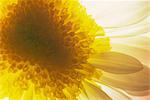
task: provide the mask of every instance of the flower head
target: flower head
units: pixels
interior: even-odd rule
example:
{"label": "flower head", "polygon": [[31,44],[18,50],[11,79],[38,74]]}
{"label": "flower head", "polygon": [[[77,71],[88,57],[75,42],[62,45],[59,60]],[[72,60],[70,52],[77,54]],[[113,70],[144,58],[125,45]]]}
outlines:
{"label": "flower head", "polygon": [[[137,72],[143,69],[143,65],[139,61],[132,57],[124,54],[114,52],[110,52],[111,47],[110,46],[109,37],[105,36],[105,33],[101,27],[95,23],[91,16],[87,15],[85,8],[81,6],[77,0],[15,0],[7,4],[7,3],[3,1],[7,1],[8,0],[3,0],[1,11],[5,11],[1,17],[0,29],[1,27],[0,34],[0,78],[0,98],[8,97],[13,100],[28,100],[71,99],[78,99],[82,94],[89,98],[89,91],[93,91],[94,87],[99,87],[96,82],[100,83],[100,79],[106,78],[102,74],[108,74],[102,71],[106,72],[122,74],[128,74]],[[110,99],[110,97],[100,90],[96,89],[102,95],[98,95],[97,99],[103,98]],[[114,81],[113,86],[124,89],[121,85]],[[143,86],[138,90],[148,89],[148,84]],[[95,38],[98,34],[100,38]],[[127,89],[130,90],[131,86]],[[112,74],[107,76],[113,76]],[[135,90],[137,89],[135,86]]]}

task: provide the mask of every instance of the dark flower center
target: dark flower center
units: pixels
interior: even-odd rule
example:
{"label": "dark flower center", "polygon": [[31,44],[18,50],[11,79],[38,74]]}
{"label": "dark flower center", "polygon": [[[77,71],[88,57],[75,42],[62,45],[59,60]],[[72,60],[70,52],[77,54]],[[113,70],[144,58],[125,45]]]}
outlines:
{"label": "dark flower center", "polygon": [[47,1],[41,0],[33,2],[35,0],[24,1],[20,0],[17,5],[11,5],[7,15],[5,19],[3,20],[2,24],[1,39],[2,37],[3,50],[8,53],[7,57],[10,59],[16,60],[13,58],[17,57],[17,59],[21,59],[30,61],[31,63],[35,63],[45,67],[52,68],[58,68],[71,67],[74,65],[86,62],[87,59],[91,51],[89,47],[92,40],[92,38],[88,36],[88,34],[78,31],[80,30],[78,26],[78,24],[74,23],[71,19],[66,21],[66,17],[69,16],[67,12],[63,12],[63,10],[55,9],[57,8],[52,5],[54,4]]}

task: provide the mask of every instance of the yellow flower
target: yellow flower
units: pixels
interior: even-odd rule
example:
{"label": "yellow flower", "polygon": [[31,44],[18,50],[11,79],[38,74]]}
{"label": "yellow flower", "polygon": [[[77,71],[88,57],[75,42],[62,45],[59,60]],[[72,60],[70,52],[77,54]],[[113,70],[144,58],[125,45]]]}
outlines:
{"label": "yellow flower", "polygon": [[65,100],[63,99],[72,100],[76,99],[87,100],[87,99],[94,100],[109,100],[112,98],[109,92],[104,90],[109,87],[112,91],[118,95],[118,97],[129,99],[129,97],[119,91],[123,90],[129,94],[136,95],[144,95],[148,92],[149,88],[149,79],[148,81],[149,68],[145,67],[141,62],[134,58],[128,55],[121,53],[111,51],[110,38],[106,36],[104,31],[102,27],[95,23],[94,19],[91,18],[91,16],[87,15],[85,8],[80,4],[78,0],[1,0],[0,3],[0,99],[5,100],[5,99],[12,100]]}

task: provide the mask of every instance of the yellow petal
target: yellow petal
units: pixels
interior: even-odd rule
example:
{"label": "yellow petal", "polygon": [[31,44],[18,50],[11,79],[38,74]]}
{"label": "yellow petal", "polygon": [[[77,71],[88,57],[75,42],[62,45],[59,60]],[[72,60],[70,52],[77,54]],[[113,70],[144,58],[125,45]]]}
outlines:
{"label": "yellow petal", "polygon": [[150,38],[143,36],[137,36],[135,37],[125,38],[121,38],[111,39],[111,41],[112,51],[116,51],[130,55],[137,58],[139,60],[143,63],[147,65],[150,65]]}
{"label": "yellow petal", "polygon": [[104,72],[102,72],[102,75],[100,79],[99,78],[99,82],[103,83],[104,84],[110,85],[114,87],[120,88],[126,91],[135,91],[133,92],[137,91],[138,92],[148,90],[150,89],[150,69],[147,67],[143,67],[145,68],[140,71],[135,73],[129,74],[115,74]]}
{"label": "yellow petal", "polygon": [[101,53],[93,55],[89,60],[89,63],[96,67],[97,68],[99,68],[107,72],[122,74],[129,73],[133,73],[139,71],[143,68],[143,65],[136,59],[132,57],[121,53],[113,52],[107,52],[105,53]]}
{"label": "yellow petal", "polygon": [[111,100],[111,98],[105,93],[101,90],[101,88],[88,82],[83,82],[83,86],[84,86],[86,92],[89,99],[90,100]]}
{"label": "yellow petal", "polygon": [[[150,38],[147,36],[142,35],[144,36],[139,36],[124,38],[111,38],[111,44],[122,44],[135,47],[138,48],[142,48],[146,50],[149,50],[150,48],[150,47],[147,46],[150,44]],[[149,34],[144,34],[147,35]]]}
{"label": "yellow petal", "polygon": [[97,83],[99,85],[100,85],[102,90],[109,95],[112,99],[113,100],[120,100],[121,97],[121,100],[131,100],[131,98],[122,91],[119,90],[115,88],[113,88],[109,86],[109,87],[105,85]]}
{"label": "yellow petal", "polygon": [[107,35],[108,33],[111,38],[121,38],[132,37],[144,34],[148,33],[150,30],[149,28],[150,26],[148,23],[143,25],[137,26],[132,26],[125,28],[117,29],[115,30],[114,28],[113,32],[108,32]]}

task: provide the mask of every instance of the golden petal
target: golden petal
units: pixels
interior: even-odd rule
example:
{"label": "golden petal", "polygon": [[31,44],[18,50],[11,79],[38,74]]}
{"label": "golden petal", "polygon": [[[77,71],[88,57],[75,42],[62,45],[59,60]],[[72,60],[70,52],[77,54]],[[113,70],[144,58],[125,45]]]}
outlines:
{"label": "golden petal", "polygon": [[131,99],[128,95],[124,93],[124,91],[119,90],[115,88],[108,86],[98,83],[96,84],[100,85],[102,90],[109,95],[112,99],[113,100],[120,100],[121,97],[121,100],[131,100]]}
{"label": "golden petal", "polygon": [[90,57],[88,61],[90,61],[88,62],[97,68],[101,69],[107,72],[121,74],[133,73],[139,71],[143,68],[143,65],[136,59],[132,57],[121,53],[113,52],[105,52],[107,53],[102,53],[96,54]]}
{"label": "golden petal", "polygon": [[88,96],[89,100],[111,100],[111,99],[105,92],[101,90],[101,88],[89,82],[85,81],[84,83],[83,81],[83,85]]}

